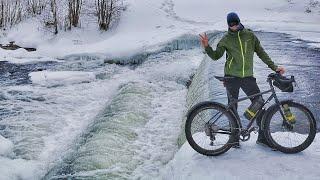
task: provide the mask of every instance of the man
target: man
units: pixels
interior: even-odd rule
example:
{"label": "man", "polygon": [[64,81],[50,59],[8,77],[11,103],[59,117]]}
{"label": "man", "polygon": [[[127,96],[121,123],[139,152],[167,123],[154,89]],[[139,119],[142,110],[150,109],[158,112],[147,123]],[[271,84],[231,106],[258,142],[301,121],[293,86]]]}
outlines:
{"label": "man", "polygon": [[[279,71],[282,75],[285,71],[285,69],[274,64],[274,63],[267,54],[262,47],[259,40],[251,30],[247,29],[240,23],[240,19],[236,13],[232,12],[227,15],[228,31],[219,42],[217,45],[216,50],[213,50],[208,43],[208,38],[206,34],[200,35],[201,43],[209,57],[215,60],[220,59],[226,50],[226,61],[224,69],[225,76],[235,77],[225,82],[226,89],[227,89],[228,100],[230,103],[231,98],[238,99],[239,95],[239,89],[241,88],[245,93],[248,96],[255,94],[260,92],[259,87],[257,85],[256,80],[253,76],[253,57],[255,51],[258,56],[268,67],[274,71]],[[260,128],[257,143],[260,144],[269,146],[264,136],[263,132]],[[252,103],[259,99],[261,100],[263,96],[261,96],[250,99]],[[261,127],[261,118],[257,118],[257,123],[259,127]],[[240,147],[238,141],[235,146],[236,148]],[[236,114],[237,113],[237,104],[234,110]]]}

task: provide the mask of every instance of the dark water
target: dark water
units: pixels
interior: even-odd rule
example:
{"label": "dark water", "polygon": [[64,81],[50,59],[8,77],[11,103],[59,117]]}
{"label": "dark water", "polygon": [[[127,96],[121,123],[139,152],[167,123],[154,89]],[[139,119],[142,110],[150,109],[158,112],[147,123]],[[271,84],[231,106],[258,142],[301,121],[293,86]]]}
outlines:
{"label": "dark water", "polygon": [[31,84],[30,77],[27,75],[32,72],[45,70],[50,69],[57,63],[55,62],[49,62],[51,61],[45,62],[32,63],[22,64],[15,64],[4,61],[0,61],[0,85],[2,86],[15,85]]}

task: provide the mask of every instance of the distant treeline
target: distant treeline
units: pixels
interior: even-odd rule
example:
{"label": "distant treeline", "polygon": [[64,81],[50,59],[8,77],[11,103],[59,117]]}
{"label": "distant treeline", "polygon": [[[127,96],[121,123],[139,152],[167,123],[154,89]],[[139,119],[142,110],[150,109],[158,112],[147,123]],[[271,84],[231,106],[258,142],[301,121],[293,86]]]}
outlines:
{"label": "distant treeline", "polygon": [[[43,25],[48,28],[53,30],[56,35],[60,30],[70,30],[74,27],[81,27],[81,22],[88,21],[95,19],[98,28],[102,30],[107,30],[119,19],[121,11],[126,10],[123,4],[123,0],[0,0],[0,28],[3,30],[9,29],[15,25],[28,18],[34,17],[38,17],[43,21]],[[82,17],[85,20],[81,21]]]}

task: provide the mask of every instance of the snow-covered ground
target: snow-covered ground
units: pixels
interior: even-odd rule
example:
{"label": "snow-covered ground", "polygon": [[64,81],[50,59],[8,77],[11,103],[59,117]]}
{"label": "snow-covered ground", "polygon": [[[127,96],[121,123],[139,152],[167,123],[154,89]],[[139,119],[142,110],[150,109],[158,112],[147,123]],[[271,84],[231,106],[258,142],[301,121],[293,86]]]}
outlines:
{"label": "snow-covered ground", "polygon": [[[294,155],[281,154],[255,145],[255,136],[239,150],[231,150],[222,156],[210,158],[197,154],[186,142],[173,158],[176,148],[172,141],[179,131],[180,118],[184,110],[186,90],[184,86],[178,83],[184,82],[201,60],[200,50],[186,53],[192,57],[183,59],[175,57],[168,61],[167,57],[160,57],[161,63],[150,61],[135,70],[124,67],[111,66],[106,69],[91,69],[91,71],[73,71],[66,68],[60,71],[46,71],[30,73],[32,84],[21,86],[11,86],[2,88],[0,99],[8,100],[14,104],[6,106],[23,113],[11,118],[2,119],[1,123],[13,128],[10,140],[0,136],[0,179],[37,179],[42,176],[55,165],[56,161],[60,162],[76,138],[92,123],[94,118],[115,95],[118,88],[131,81],[145,83],[154,82],[157,89],[152,95],[152,112],[148,115],[153,117],[145,124],[146,129],[138,129],[138,139],[133,143],[142,147],[132,153],[137,155],[133,160],[139,160],[139,164],[132,173],[133,178],[154,178],[159,175],[159,168],[172,159],[160,172],[163,179],[216,179],[317,179],[320,161],[319,148],[319,136],[311,147],[302,153]],[[237,12],[245,26],[255,30],[288,33],[294,38],[306,40],[311,47],[320,47],[320,18],[319,7],[314,8],[310,14],[305,12],[309,1],[289,0],[274,0],[266,1],[244,0],[240,1],[224,0],[187,0],[127,0],[128,6],[121,19],[117,28],[109,32],[102,33],[94,29],[75,29],[71,32],[64,32],[55,37],[44,30],[36,19],[28,20],[7,32],[7,36],[0,39],[0,43],[6,43],[14,39],[18,45],[37,47],[37,52],[28,52],[22,49],[15,51],[7,51],[0,49],[0,61],[8,61],[14,63],[33,63],[37,61],[54,61],[61,62],[71,60],[65,57],[84,55],[89,55],[101,58],[124,57],[139,53],[153,51],[162,47],[161,45],[184,34],[197,34],[205,31],[226,30],[226,14],[231,11]],[[98,74],[108,70],[106,79],[97,79]],[[79,173],[85,175],[102,172],[90,170]],[[119,166],[105,172],[123,170]],[[105,166],[105,162],[98,161],[97,164],[101,163]],[[37,142],[40,144],[32,144],[27,142]],[[27,152],[17,152],[22,149]],[[162,120],[166,122],[164,128]],[[21,154],[15,157],[15,153]]]}
{"label": "snow-covered ground", "polygon": [[249,0],[236,1],[228,0],[203,0],[200,2],[196,0],[156,0],[152,1],[144,0],[127,0],[128,8],[123,14],[117,29],[106,33],[101,33],[97,30],[91,27],[87,29],[74,29],[72,33],[64,32],[55,37],[44,30],[36,19],[32,19],[25,22],[8,32],[6,37],[1,39],[2,43],[8,42],[14,40],[23,46],[33,46],[38,48],[37,53],[19,52],[17,56],[6,51],[0,51],[0,57],[30,56],[39,57],[47,56],[54,57],[62,57],[73,54],[101,54],[108,57],[113,56],[127,56],[141,52],[149,51],[153,47],[186,33],[195,34],[210,30],[227,30],[226,13],[233,11],[238,13],[244,25],[254,30],[260,30],[274,32],[282,32],[290,34],[297,38],[313,41],[309,44],[319,48],[320,36],[320,15],[319,11],[320,5],[312,9],[311,13],[305,13],[306,9],[309,5],[309,1],[293,0],[274,0],[259,2],[261,1]]}
{"label": "snow-covered ground", "polygon": [[200,154],[193,150],[188,143],[185,143],[176,154],[175,157],[167,166],[163,171],[163,175],[160,179],[177,180],[192,180],[196,179],[207,180],[215,179],[228,180],[240,180],[244,179],[248,180],[252,180],[256,179],[263,180],[275,179],[280,180],[299,180],[303,179],[310,180],[315,180],[319,179],[320,174],[319,170],[320,166],[320,154],[319,145],[320,139],[318,134],[313,144],[307,149],[301,153],[295,154],[285,154],[277,151],[273,151],[269,148],[255,144],[255,142],[257,135],[253,133],[251,139],[247,142],[241,143],[241,149],[232,149],[222,155],[215,157],[208,157]]}

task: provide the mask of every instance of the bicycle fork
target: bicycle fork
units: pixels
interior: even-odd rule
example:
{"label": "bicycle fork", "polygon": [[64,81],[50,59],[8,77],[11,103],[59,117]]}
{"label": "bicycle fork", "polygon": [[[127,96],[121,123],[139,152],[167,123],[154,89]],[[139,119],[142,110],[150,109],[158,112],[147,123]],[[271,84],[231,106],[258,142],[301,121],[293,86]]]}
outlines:
{"label": "bicycle fork", "polygon": [[284,113],[283,108],[275,92],[274,88],[271,83],[271,81],[269,81],[269,82],[273,95],[272,95],[275,100],[276,103],[279,108],[282,119],[283,119],[282,126],[288,129],[288,130],[292,130],[294,126],[290,123],[287,120]]}

